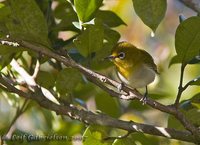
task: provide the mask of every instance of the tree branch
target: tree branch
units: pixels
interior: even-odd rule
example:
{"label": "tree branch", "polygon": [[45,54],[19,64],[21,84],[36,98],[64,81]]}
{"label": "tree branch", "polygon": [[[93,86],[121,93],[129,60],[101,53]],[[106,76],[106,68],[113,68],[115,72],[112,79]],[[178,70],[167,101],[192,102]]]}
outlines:
{"label": "tree branch", "polygon": [[[101,84],[105,83],[114,87],[117,88],[122,84],[118,82],[110,79],[105,76],[86,68],[72,60],[69,56],[65,57],[57,54],[48,49],[43,46],[30,43],[26,41],[21,40],[19,41],[14,41],[16,42],[22,47],[24,47],[39,53],[55,59],[61,62],[65,65],[69,67],[72,67],[77,69],[83,74],[92,82],[99,86],[112,95],[116,95],[116,94],[116,92],[108,88],[106,88],[107,86]],[[172,106],[166,106],[149,98],[148,98],[146,102],[146,104],[154,108],[163,112],[165,112],[175,116],[183,125],[186,129],[193,133],[196,137],[197,135],[197,140],[199,140],[199,133],[198,129],[196,129],[194,125],[189,122],[181,112],[174,107]],[[135,89],[130,88],[126,86],[123,86],[122,90],[127,94],[123,95],[117,95],[119,97],[122,99],[126,99],[131,100],[136,99],[140,100],[144,96],[141,94]],[[42,103],[45,100],[40,97],[40,99],[38,98],[40,100],[35,100],[42,106],[48,109],[52,110],[52,109],[58,113],[60,112],[54,108],[52,108],[53,106],[49,106]],[[76,116],[75,112],[74,114],[75,115],[71,116],[71,112],[67,114],[72,117],[74,116],[81,120],[85,118],[86,117],[86,124],[91,118],[87,118],[86,116]],[[42,93],[38,92],[36,94],[40,94]],[[100,125],[99,122],[95,122]],[[8,40],[2,40],[4,41],[8,41]],[[35,90],[40,90],[37,86],[38,89]],[[55,106],[57,108],[58,110],[58,106]],[[144,132],[147,133],[147,131]]]}
{"label": "tree branch", "polygon": [[72,104],[63,106],[64,105],[60,105],[56,104],[49,100],[44,96],[39,88],[37,88],[37,92],[27,93],[22,92],[22,91],[17,89],[13,86],[11,87],[7,87],[11,85],[3,79],[4,78],[0,77],[0,83],[2,82],[6,82],[6,83],[3,84],[11,91],[13,90],[17,90],[15,93],[25,98],[27,98],[28,95],[30,99],[31,99],[37,102],[40,106],[50,110],[54,111],[58,114],[62,115],[66,115],[73,119],[74,119],[78,120],[87,124],[95,125],[99,125],[112,127],[121,129],[126,130],[129,132],[140,132],[152,135],[160,136],[172,139],[174,139],[191,142],[195,142],[195,138],[194,137],[190,132],[186,131],[180,131],[173,129],[160,127],[156,127],[151,125],[144,124],[133,122],[120,120],[116,119],[104,114],[96,114],[92,112],[81,109],[79,109],[73,105]]}

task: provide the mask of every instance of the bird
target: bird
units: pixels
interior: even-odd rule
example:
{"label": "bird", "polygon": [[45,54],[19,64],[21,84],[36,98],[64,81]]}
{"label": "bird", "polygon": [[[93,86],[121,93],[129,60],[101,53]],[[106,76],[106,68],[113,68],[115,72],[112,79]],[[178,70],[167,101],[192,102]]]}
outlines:
{"label": "bird", "polygon": [[157,68],[156,64],[154,62],[153,58],[149,53],[142,49],[137,48],[137,47],[130,43],[125,41],[124,41],[117,43],[113,48],[110,55],[106,57],[106,58],[113,62],[117,69],[117,73],[119,78],[122,82],[122,85],[118,88],[122,88],[123,83],[135,89],[145,87],[146,91],[143,98],[141,100],[144,104],[147,98],[148,92],[147,86],[154,81],[156,74],[159,74]]}

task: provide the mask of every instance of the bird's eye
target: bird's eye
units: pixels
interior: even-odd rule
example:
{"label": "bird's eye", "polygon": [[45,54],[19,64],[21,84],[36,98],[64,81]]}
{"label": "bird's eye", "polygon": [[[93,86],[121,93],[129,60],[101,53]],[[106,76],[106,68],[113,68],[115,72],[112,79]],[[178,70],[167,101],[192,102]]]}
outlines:
{"label": "bird's eye", "polygon": [[118,55],[118,58],[123,59],[125,58],[125,53],[124,52],[120,52]]}

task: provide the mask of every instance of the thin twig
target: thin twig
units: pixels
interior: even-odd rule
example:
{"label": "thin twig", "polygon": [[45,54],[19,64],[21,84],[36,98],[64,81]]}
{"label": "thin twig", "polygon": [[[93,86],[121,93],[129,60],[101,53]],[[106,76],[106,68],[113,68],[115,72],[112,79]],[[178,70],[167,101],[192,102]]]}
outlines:
{"label": "thin twig", "polygon": [[175,101],[175,105],[177,108],[182,94],[184,90],[183,87],[183,82],[184,70],[186,66],[186,64],[181,64],[181,68],[180,79],[178,90],[177,96]]}

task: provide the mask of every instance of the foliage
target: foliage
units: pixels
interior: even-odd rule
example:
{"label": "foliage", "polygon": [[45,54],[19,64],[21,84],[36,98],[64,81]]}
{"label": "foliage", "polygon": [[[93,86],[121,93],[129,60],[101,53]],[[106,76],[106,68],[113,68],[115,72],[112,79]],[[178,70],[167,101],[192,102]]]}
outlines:
{"label": "foliage", "polygon": [[[44,46],[48,49],[64,57],[71,57],[78,63],[115,79],[117,79],[113,68],[110,62],[103,59],[109,55],[112,49],[119,40],[121,36],[119,32],[124,28],[129,26],[129,22],[125,22],[120,16],[120,14],[109,9],[105,9],[105,5],[103,0],[45,0],[41,1],[37,0],[7,0],[0,3],[0,39],[25,40],[37,46]],[[35,66],[37,59],[40,63],[40,69],[36,77],[36,82],[41,88],[45,88],[53,92],[57,92],[54,95],[65,102],[74,104],[81,108],[104,113],[116,118],[126,116],[124,120],[136,120],[150,122],[152,118],[162,125],[164,125],[154,118],[151,108],[142,105],[140,102],[133,102],[123,101],[110,97],[110,95],[91,83],[80,72],[73,68],[67,68],[60,62],[37,53],[27,48],[8,46],[1,42],[0,45],[0,65],[1,75],[7,77],[12,80],[14,85],[24,91],[28,91],[23,83],[19,74],[12,69],[11,63],[13,58],[17,60],[24,69],[30,74],[34,74]],[[108,128],[104,126],[98,126],[92,125],[85,127],[83,123],[71,120],[65,116],[61,117],[54,113],[43,109],[34,102],[27,102],[19,96],[9,92],[5,92],[4,86],[0,84],[0,112],[1,116],[0,125],[0,135],[5,135],[8,133],[10,124],[12,126],[12,121],[16,113],[16,118],[22,116],[16,126],[16,129],[11,133],[19,135],[24,134],[44,135],[44,136],[56,134],[68,137],[67,144],[75,144],[74,136],[82,136],[84,145],[98,144],[99,145],[132,145],[136,144],[151,145],[160,144],[167,140],[138,133],[131,134],[128,138],[104,140],[107,136],[119,136],[125,132],[114,128]],[[176,63],[183,65],[182,73],[189,64],[199,64],[200,40],[200,16],[193,16],[181,21],[177,28],[174,37],[176,54],[172,59],[170,57],[163,61],[167,62],[171,59],[170,66]],[[145,25],[149,27],[153,32],[160,31],[158,26],[165,18],[166,10],[168,6],[166,0],[133,0],[133,8],[135,12]],[[198,128],[200,126],[199,111],[199,94],[190,93],[187,99],[179,103],[180,109],[189,121]],[[169,89],[162,87],[168,83],[162,75],[163,71],[156,87],[150,89],[150,97],[160,101],[167,100],[167,104],[173,102]],[[200,79],[198,76],[184,85],[181,83],[179,90],[180,97],[187,88],[200,85]],[[168,121],[168,127],[181,130],[185,130],[182,125],[174,116],[169,116]],[[53,141],[55,142],[37,142],[37,144],[48,144],[52,145],[57,143],[66,144],[66,142]],[[66,38],[61,39],[61,32],[66,32]],[[152,113],[149,117],[144,114],[149,112]],[[6,141],[5,144],[12,144],[12,141]],[[21,125],[20,121],[24,121],[25,127]],[[17,85],[14,83],[22,83],[22,85]],[[162,69],[165,64],[160,64]],[[9,117],[9,112],[13,112]],[[186,78],[183,75],[181,79]],[[174,76],[172,74],[169,78]]]}

